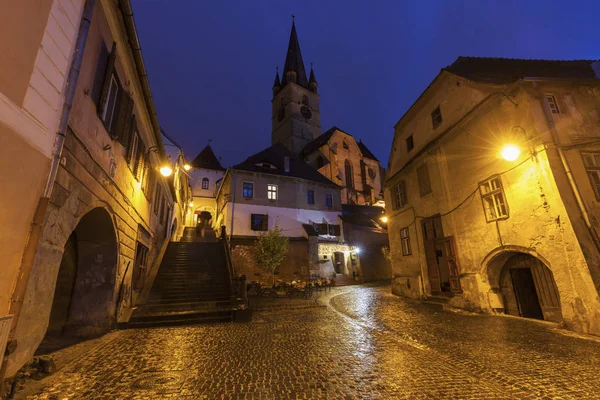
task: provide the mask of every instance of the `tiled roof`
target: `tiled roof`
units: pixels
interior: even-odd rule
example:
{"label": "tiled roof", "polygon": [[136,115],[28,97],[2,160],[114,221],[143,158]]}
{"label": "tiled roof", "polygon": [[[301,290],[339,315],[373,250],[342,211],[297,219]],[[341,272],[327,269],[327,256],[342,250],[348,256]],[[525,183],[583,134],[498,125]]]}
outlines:
{"label": "tiled roof", "polygon": [[191,164],[192,167],[200,169],[207,169],[221,171],[226,171],[221,165],[209,144],[195,157]]}
{"label": "tiled roof", "polygon": [[[275,144],[249,157],[241,163],[233,167],[233,169],[254,172],[259,172],[283,176],[293,177],[316,182],[337,187],[337,185],[311,167],[298,155],[289,151],[282,143],[275,143]],[[285,172],[284,158],[289,156],[290,162],[289,172]]]}
{"label": "tiled roof", "polygon": [[371,159],[375,161],[379,161],[373,154],[362,142],[363,141],[360,141],[357,143],[360,150],[364,157]]}
{"label": "tiled roof", "polygon": [[476,81],[495,83],[509,83],[526,77],[547,78],[566,78],[589,79],[598,78],[592,66],[593,60],[550,60],[528,59],[497,58],[475,57],[466,57],[460,56],[452,64],[443,70]]}

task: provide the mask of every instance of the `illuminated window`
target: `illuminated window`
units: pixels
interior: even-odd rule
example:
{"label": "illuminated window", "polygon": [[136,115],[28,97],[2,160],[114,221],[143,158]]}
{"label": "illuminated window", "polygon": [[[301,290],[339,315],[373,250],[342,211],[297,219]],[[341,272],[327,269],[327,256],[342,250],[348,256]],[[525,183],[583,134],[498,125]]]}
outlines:
{"label": "illuminated window", "polygon": [[251,229],[254,231],[268,231],[268,215],[258,214],[251,214]]}
{"label": "illuminated window", "polygon": [[253,198],[253,183],[244,182],[243,185],[243,197],[247,199]]}
{"label": "illuminated window", "polygon": [[401,181],[392,188],[392,208],[395,210],[402,208],[406,205],[406,194],[405,185],[404,181]]}
{"label": "illuminated window", "polygon": [[442,116],[441,111],[439,105],[431,114],[433,129],[435,129],[442,124]]}
{"label": "illuminated window", "polygon": [[409,228],[407,226],[406,228],[402,228],[400,231],[401,242],[402,252],[403,256],[410,255],[412,254],[410,240],[409,232]]}
{"label": "illuminated window", "polygon": [[496,176],[487,180],[480,184],[480,191],[485,215],[488,222],[500,219],[508,218],[508,209],[505,198],[501,181],[499,176]]}
{"label": "illuminated window", "polygon": [[581,153],[584,163],[590,182],[595,194],[596,198],[600,201],[600,153]]}
{"label": "illuminated window", "polygon": [[269,184],[268,186],[267,184],[267,189],[268,199],[271,200],[277,200],[277,187],[278,186]]}
{"label": "illuminated window", "polygon": [[554,114],[560,114],[560,110],[559,110],[555,96],[551,94],[546,94],[546,99],[551,112]]}
{"label": "illuminated window", "polygon": [[409,152],[414,148],[414,144],[413,137],[411,134],[406,140],[406,146],[407,152]]}
{"label": "illuminated window", "polygon": [[203,178],[202,181],[202,189],[208,190],[209,188],[209,179],[207,178]]}

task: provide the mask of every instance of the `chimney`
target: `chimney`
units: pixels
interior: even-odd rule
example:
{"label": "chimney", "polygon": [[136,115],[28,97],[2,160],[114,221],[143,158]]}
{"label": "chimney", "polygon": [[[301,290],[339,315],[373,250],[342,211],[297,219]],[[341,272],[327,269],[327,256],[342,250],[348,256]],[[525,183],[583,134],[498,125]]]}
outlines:
{"label": "chimney", "polygon": [[289,173],[290,171],[290,158],[287,156],[285,156],[284,159],[284,169],[286,173]]}

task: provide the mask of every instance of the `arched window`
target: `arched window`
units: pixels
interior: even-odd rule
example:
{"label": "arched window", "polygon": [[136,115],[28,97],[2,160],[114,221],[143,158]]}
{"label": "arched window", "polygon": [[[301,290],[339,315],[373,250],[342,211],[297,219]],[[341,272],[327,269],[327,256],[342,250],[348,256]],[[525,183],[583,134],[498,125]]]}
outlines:
{"label": "arched window", "polygon": [[324,160],[323,156],[319,155],[316,160],[316,165],[318,170],[324,166]]}
{"label": "arched window", "polygon": [[353,169],[351,164],[349,160],[345,160],[345,169],[346,187],[351,189],[354,188],[354,184],[353,179],[354,181],[353,173]]}
{"label": "arched window", "polygon": [[203,178],[202,181],[202,189],[207,189],[205,190],[209,189],[209,179],[207,178]]}
{"label": "arched window", "polygon": [[349,146],[347,141],[345,140],[343,140],[343,148],[347,150],[349,149]]}
{"label": "arched window", "polygon": [[303,95],[302,100],[302,104],[308,106],[309,106],[309,101],[307,96],[305,95]]}

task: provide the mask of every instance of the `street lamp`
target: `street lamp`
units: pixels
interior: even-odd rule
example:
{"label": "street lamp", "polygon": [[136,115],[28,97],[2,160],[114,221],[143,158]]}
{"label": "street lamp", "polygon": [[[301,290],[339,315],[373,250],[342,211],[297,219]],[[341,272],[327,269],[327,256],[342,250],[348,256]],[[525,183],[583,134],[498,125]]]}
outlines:
{"label": "street lamp", "polygon": [[191,167],[190,165],[186,163],[187,164],[183,164],[185,165],[183,166],[186,171],[188,171],[192,168]]}
{"label": "street lamp", "polygon": [[[170,164],[166,163],[158,169],[163,176],[167,177],[170,176],[173,172],[173,170],[170,165]],[[159,150],[160,150],[158,146],[151,146],[147,151],[146,157],[147,156],[148,157],[151,152],[157,152],[158,154]]]}
{"label": "street lamp", "polygon": [[507,144],[502,148],[501,153],[502,156],[505,160],[510,161],[515,161],[519,156],[521,151],[519,147],[513,144]]}
{"label": "street lamp", "polygon": [[388,218],[387,216],[384,216],[380,217],[380,219],[383,223],[387,223],[388,222]]}

